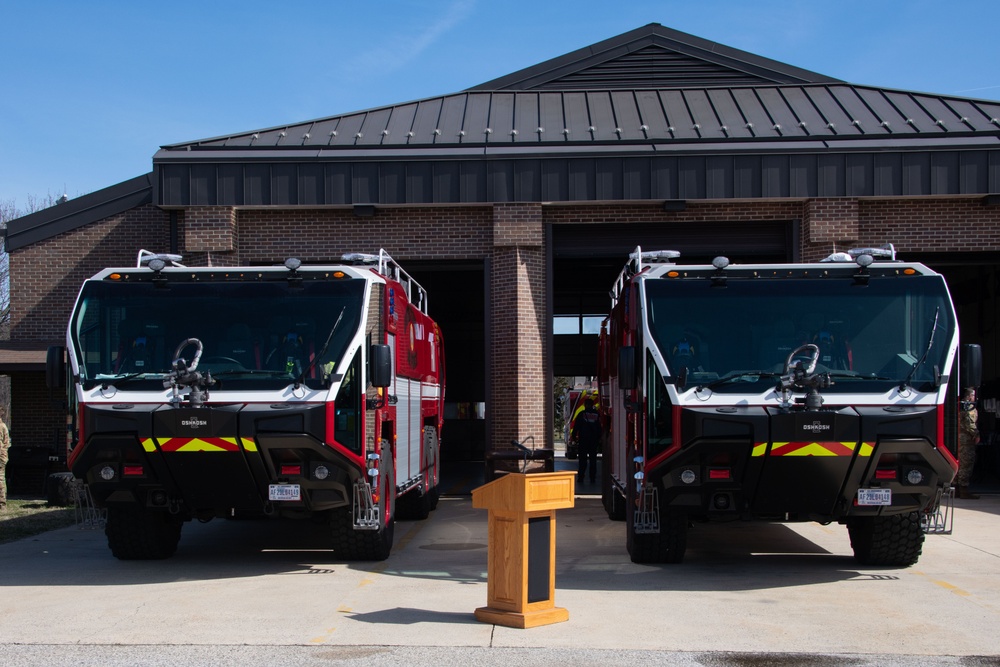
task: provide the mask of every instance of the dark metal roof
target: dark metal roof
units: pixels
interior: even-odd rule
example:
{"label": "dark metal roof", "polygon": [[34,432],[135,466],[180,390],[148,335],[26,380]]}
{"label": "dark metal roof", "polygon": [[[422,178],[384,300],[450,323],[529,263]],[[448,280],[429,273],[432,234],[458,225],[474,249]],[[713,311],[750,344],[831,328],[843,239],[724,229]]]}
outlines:
{"label": "dark metal roof", "polygon": [[311,121],[164,147],[153,161],[200,160],[199,152],[224,152],[220,157],[294,157],[311,160],[361,156],[420,159],[459,155],[478,157],[482,148],[514,148],[525,154],[559,154],[569,147],[591,152],[596,147],[612,147],[624,151],[672,150],[678,143],[688,150],[703,151],[724,144],[726,150],[760,149],[763,141],[773,150],[795,150],[797,141],[824,141],[832,148],[840,140],[864,141],[897,146],[900,139],[961,139],[1000,136],[1000,103],[839,83],[831,84],[744,86],[721,88],[543,91],[472,91]]}
{"label": "dark metal roof", "polygon": [[124,212],[152,201],[152,172],[42,210],[26,216],[9,221],[6,230],[5,248],[10,252],[51,237]]}

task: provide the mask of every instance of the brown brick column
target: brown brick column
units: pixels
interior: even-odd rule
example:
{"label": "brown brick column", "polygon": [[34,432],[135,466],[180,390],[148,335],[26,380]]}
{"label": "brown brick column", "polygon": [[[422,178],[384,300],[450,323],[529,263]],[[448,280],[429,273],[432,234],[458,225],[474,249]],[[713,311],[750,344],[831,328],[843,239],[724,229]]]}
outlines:
{"label": "brown brick column", "polygon": [[183,234],[184,262],[190,266],[234,266],[239,265],[237,229],[237,213],[233,207],[191,207],[184,211]]}
{"label": "brown brick column", "polygon": [[813,261],[825,258],[836,250],[843,251],[856,244],[861,235],[859,229],[859,203],[858,199],[842,198],[817,198],[803,202],[801,255],[802,261]]}
{"label": "brown brick column", "polygon": [[545,281],[545,253],[541,206],[537,204],[497,204],[493,210],[493,232],[494,242],[491,273],[491,316],[492,358],[490,371],[492,426],[488,447],[492,450],[506,447],[513,438],[522,439],[529,435],[534,436],[535,447],[551,447],[551,434],[546,433],[546,411],[549,405],[547,367],[545,356],[547,293]]}

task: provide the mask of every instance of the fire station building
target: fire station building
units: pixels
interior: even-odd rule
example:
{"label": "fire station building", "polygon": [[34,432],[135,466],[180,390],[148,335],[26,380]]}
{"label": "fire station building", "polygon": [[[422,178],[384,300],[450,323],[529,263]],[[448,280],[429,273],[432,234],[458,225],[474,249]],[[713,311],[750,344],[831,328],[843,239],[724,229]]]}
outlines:
{"label": "fire station building", "polygon": [[[901,257],[926,263],[946,275],[958,310],[963,342],[983,345],[987,398],[1000,398],[997,311],[1000,280],[1000,102],[856,85],[652,24],[453,94],[249,132],[164,146],[153,156],[151,172],[11,222],[6,236],[11,278],[11,339],[0,348],[0,372],[12,377],[12,464],[64,454],[67,427],[61,398],[45,389],[45,349],[63,340],[69,314],[82,281],[106,266],[134,266],[139,249],[180,253],[186,266],[277,265],[292,256],[311,264],[336,262],[343,252],[385,249],[428,290],[430,312],[445,333],[449,414],[441,439],[444,455],[470,459],[532,434],[536,447],[552,446],[552,376],[596,374],[596,326],[610,307],[609,288],[634,247],[678,250],[688,263],[725,255],[733,262],[816,260],[848,247],[893,244]],[[32,482],[23,475],[11,478],[11,493]],[[982,410],[984,435],[991,431],[993,414]]]}

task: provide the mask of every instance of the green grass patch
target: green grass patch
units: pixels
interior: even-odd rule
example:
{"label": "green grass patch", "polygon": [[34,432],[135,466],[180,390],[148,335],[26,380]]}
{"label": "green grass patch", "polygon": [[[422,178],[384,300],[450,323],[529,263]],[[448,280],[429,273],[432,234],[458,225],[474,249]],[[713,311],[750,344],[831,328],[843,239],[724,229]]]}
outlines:
{"label": "green grass patch", "polygon": [[8,499],[6,508],[0,511],[0,545],[56,529],[74,525],[75,521],[75,510],[71,508],[49,506],[44,500],[32,499],[24,500]]}

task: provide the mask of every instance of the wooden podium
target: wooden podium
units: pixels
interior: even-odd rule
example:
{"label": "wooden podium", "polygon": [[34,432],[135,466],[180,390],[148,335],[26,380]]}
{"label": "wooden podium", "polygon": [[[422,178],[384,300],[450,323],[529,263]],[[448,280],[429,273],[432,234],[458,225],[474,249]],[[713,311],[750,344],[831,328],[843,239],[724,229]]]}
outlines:
{"label": "wooden podium", "polygon": [[576,472],[568,471],[536,474],[509,473],[472,491],[473,508],[488,510],[488,572],[487,606],[475,609],[476,620],[517,628],[527,628],[569,620],[568,610],[554,607],[556,526],[554,510],[573,507]]}

